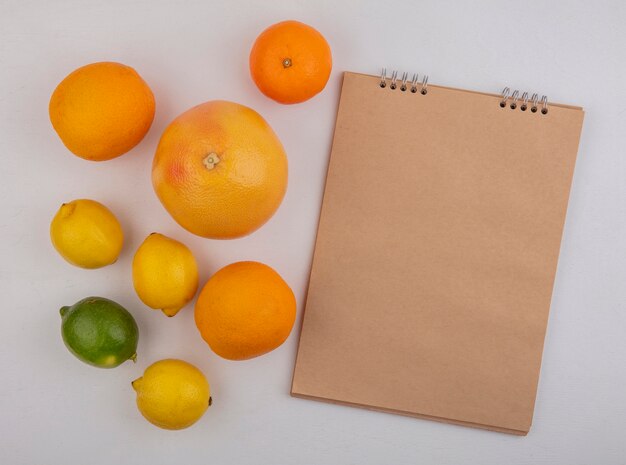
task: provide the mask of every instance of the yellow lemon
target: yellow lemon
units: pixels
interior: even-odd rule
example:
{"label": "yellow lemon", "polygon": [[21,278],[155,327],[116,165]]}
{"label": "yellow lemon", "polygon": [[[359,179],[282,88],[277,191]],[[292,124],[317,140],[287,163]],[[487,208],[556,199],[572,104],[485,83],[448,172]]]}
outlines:
{"label": "yellow lemon", "polygon": [[190,426],[198,420],[212,403],[209,384],[201,371],[194,366],[184,361],[175,359],[166,359],[154,363],[145,370],[143,377],[132,382],[132,386],[137,395],[136,399],[138,408],[142,415],[151,423],[161,428],[173,430],[182,429]]}
{"label": "yellow lemon", "polygon": [[182,243],[158,233],[152,233],[144,241],[138,249],[133,259],[132,268],[134,288],[140,299],[148,306],[154,309],[160,309],[168,316],[173,316],[193,298],[198,287],[198,271],[196,261],[191,251]]}
{"label": "yellow lemon", "polygon": [[120,224],[112,212],[102,204],[93,200],[79,199],[62,205],[51,222],[50,229],[50,235],[54,247],[65,260],[74,265],[84,268],[99,268],[113,263],[117,260],[123,245],[123,232]]}

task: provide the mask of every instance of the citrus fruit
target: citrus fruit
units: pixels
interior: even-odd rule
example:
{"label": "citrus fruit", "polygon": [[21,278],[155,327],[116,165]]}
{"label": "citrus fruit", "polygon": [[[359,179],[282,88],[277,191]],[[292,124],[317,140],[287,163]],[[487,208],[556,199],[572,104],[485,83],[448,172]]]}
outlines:
{"label": "citrus fruit", "polygon": [[221,269],[208,280],[201,292],[195,307],[195,322],[203,338],[215,353],[224,358],[232,360],[243,360],[259,356],[273,350],[282,344],[288,337],[294,324],[296,313],[296,302],[293,292],[279,274],[270,267],[258,262],[247,261],[234,263]]}
{"label": "citrus fruit", "polygon": [[77,69],[64,78],[54,91],[49,104],[49,114],[52,125],[64,144],[72,153],[87,160],[98,161],[108,160],[122,155],[138,144],[149,130],[155,114],[155,100],[150,88],[134,69],[119,63],[109,62],[99,62],[90,64]]}
{"label": "citrus fruit", "polygon": [[136,400],[139,411],[151,423],[161,428],[172,430],[182,429],[190,426],[198,420],[212,403],[209,384],[201,371],[194,366],[184,361],[175,359],[165,359],[154,363],[147,368],[141,377],[132,382],[132,386],[137,395]]}
{"label": "citrus fruit", "polygon": [[196,261],[191,251],[182,243],[158,233],[152,233],[144,241],[138,249],[133,259],[132,266],[133,281],[135,290],[144,304],[154,309],[161,309],[164,314],[172,317],[193,298],[198,288],[198,271]]}
{"label": "citrus fruit", "polygon": [[97,367],[106,368],[113,368],[130,359],[135,361],[138,338],[138,327],[132,315],[120,305],[113,301],[99,297],[87,297],[70,306],[61,307],[62,325],[61,329],[63,341],[67,347],[76,357],[84,362]]}
{"label": "citrus fruit", "polygon": [[54,247],[65,260],[74,265],[84,268],[99,268],[113,263],[117,260],[123,245],[123,231],[117,219],[109,209],[97,201],[86,199],[80,199],[62,204],[52,221],[50,227],[50,236]]}
{"label": "citrus fruit", "polygon": [[196,235],[217,239],[228,239],[244,236],[259,228],[272,216],[279,206],[286,191],[288,174],[286,154],[279,140],[271,128],[257,112],[245,106],[225,101],[212,101],[194,107],[176,118],[166,129],[159,142],[153,163],[152,178],[154,189],[166,209],[181,226]]}
{"label": "citrus fruit", "polygon": [[329,78],[332,67],[332,59],[331,50],[325,38],[314,28],[297,21],[283,21],[269,27],[260,34],[253,45],[249,59],[250,72],[253,80],[262,93],[273,100],[285,104],[292,104],[302,102],[311,98],[323,90]]}

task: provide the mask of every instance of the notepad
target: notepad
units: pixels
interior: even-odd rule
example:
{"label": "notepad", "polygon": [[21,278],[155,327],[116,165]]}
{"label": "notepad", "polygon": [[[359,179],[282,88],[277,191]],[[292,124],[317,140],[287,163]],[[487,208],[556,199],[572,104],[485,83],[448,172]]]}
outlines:
{"label": "notepad", "polygon": [[531,427],[549,310],[567,205],[584,113],[579,107],[551,103],[534,93],[505,90],[502,94],[489,94],[432,85],[418,76],[375,76],[346,72],[343,81],[292,387],[291,395],[522,435]]}

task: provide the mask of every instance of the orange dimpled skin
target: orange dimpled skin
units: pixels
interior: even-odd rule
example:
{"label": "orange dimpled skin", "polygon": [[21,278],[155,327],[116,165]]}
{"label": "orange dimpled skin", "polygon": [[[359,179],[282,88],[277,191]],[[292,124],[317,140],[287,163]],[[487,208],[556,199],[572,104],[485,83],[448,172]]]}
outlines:
{"label": "orange dimpled skin", "polygon": [[252,78],[262,93],[278,102],[285,104],[299,103],[308,100],[323,90],[329,78],[332,67],[332,57],[330,48],[326,40],[316,29],[297,21],[284,21],[271,26],[260,34],[253,45],[250,55],[249,64]]}
{"label": "orange dimpled skin", "polygon": [[152,176],[154,189],[165,208],[180,225],[196,235],[216,239],[229,239],[247,235],[262,226],[277,210],[286,192],[288,173],[287,159],[281,143],[271,128],[257,112],[245,106],[225,101],[211,101],[197,106],[180,115],[167,128],[161,138],[153,161]]}
{"label": "orange dimpled skin", "polygon": [[91,161],[103,161],[117,157],[127,152],[139,143],[147,133],[153,121],[155,112],[155,102],[153,94],[146,83],[133,68],[115,62],[98,62],[81,67],[69,74],[54,90],[49,105],[49,114],[52,125],[66,147],[77,156]]}
{"label": "orange dimpled skin", "polygon": [[296,302],[293,292],[279,274],[270,267],[261,263],[248,261],[235,263],[222,268],[209,279],[200,293],[195,309],[195,322],[203,338],[217,355],[230,360],[244,360],[259,356],[271,351],[280,346],[290,334],[296,317]]}

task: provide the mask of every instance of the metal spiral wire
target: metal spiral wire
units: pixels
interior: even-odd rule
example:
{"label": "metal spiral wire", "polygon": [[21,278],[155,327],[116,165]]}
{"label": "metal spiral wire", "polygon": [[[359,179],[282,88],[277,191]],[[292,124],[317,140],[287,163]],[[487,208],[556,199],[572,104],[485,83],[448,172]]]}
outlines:
{"label": "metal spiral wire", "polygon": [[403,72],[399,78],[398,70],[393,70],[389,78],[388,76],[386,68],[382,68],[380,76],[379,85],[382,88],[390,87],[388,89],[394,90],[398,89],[403,92],[408,90],[412,93],[419,93],[423,95],[427,95],[428,79],[428,75],[423,75],[421,82],[420,84],[418,80],[419,77],[417,73],[413,74],[412,78],[409,82],[409,72]]}
{"label": "metal spiral wire", "polygon": [[525,91],[519,98],[519,91],[515,90],[511,93],[510,87],[506,87],[501,91],[500,107],[504,108],[508,107],[513,110],[518,108],[518,102],[521,101],[521,105],[519,105],[519,109],[522,111],[526,111],[529,107],[529,101],[530,99],[530,112],[535,113],[539,110],[539,106],[541,106],[541,114],[546,115],[548,112],[548,100],[546,95],[543,95],[540,101],[537,93],[533,93],[529,99],[529,93]]}
{"label": "metal spiral wire", "polygon": [[[499,104],[501,108],[508,108],[512,110],[518,109],[523,112],[529,109],[531,113],[537,113],[538,111],[543,115],[548,114],[549,108],[547,95],[543,95],[540,100],[538,94],[534,93],[529,98],[529,92],[525,91],[520,94],[520,90],[512,90],[508,87],[504,87],[501,93]],[[428,75],[423,75],[420,83],[418,73],[413,74],[409,82],[409,72],[403,72],[400,77],[397,70],[392,71],[390,77],[388,77],[386,68],[382,68],[379,85],[382,89],[388,87],[392,90],[400,89],[403,93],[408,90],[412,93],[419,93],[425,96],[428,92]]]}

